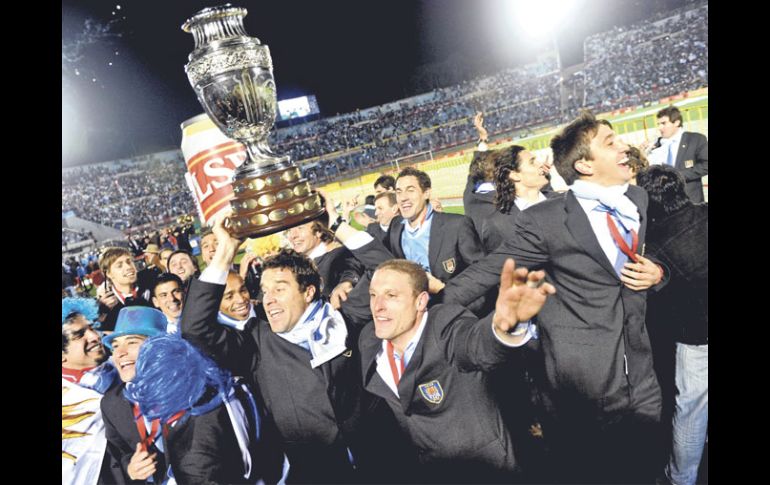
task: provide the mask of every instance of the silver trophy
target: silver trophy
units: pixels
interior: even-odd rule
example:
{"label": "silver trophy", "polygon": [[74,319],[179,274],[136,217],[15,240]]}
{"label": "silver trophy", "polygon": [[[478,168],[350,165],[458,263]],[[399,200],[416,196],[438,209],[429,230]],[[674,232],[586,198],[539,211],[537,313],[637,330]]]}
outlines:
{"label": "silver trophy", "polygon": [[324,213],[320,198],[289,157],[274,154],[267,145],[267,137],[275,121],[277,100],[269,49],[256,38],[246,34],[242,21],[248,10],[227,5],[203,9],[183,24],[182,29],[194,36],[195,48],[190,54],[185,70],[200,103],[210,118],[225,135],[244,144],[247,148],[248,158],[235,172],[232,181],[234,197],[230,202],[234,212],[228,223],[231,231],[237,238],[265,236],[313,220]]}

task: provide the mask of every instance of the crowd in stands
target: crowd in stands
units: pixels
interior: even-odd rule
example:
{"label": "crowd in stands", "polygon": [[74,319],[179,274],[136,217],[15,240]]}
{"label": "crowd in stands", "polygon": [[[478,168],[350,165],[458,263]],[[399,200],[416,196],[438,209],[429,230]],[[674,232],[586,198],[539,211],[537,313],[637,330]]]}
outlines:
{"label": "crowd in stands", "polygon": [[62,229],[62,246],[66,246],[70,244],[81,242],[83,241],[94,240],[93,234],[89,232],[85,231],[78,231],[67,229],[68,230]]}
{"label": "crowd in stands", "polygon": [[62,172],[62,212],[73,211],[78,217],[120,229],[135,227],[194,212],[195,206],[184,179],[185,167],[181,156],[177,163],[163,162],[154,158],[138,163],[129,163],[101,164],[84,167],[76,167]]}
{"label": "crowd in stands", "polygon": [[[563,80],[567,100],[561,102],[560,77],[554,55],[544,56],[537,62],[437,90],[431,93],[373,108],[272,131],[269,144],[276,152],[288,154],[301,165],[304,175],[312,182],[328,181],[429,150],[435,152],[473,142],[476,136],[471,119],[476,112],[484,111],[486,126],[491,136],[548,123],[564,122],[584,107],[599,112],[634,105],[708,85],[708,8],[706,4],[686,7],[672,14],[594,35],[586,39],[584,68]],[[162,163],[152,158],[139,163],[122,162],[70,169],[62,174],[62,211],[73,210],[79,217],[124,230],[195,211],[195,204],[184,180],[185,168],[180,154],[178,163]]]}
{"label": "crowd in stands", "polygon": [[[336,177],[419,152],[475,145],[463,195],[463,215],[445,211],[432,192],[431,174],[406,165],[396,176],[380,174],[364,203],[326,199],[324,216],[242,246],[219,217],[200,234],[193,223],[194,201],[184,180],[184,160],[156,156],[65,170],[62,174],[62,212],[124,230],[125,239],[62,252],[62,484],[134,483],[702,483],[708,479],[708,208],[701,178],[708,175],[708,138],[683,126],[683,114],[673,105],[657,111],[658,140],[632,148],[609,120],[576,110],[587,106],[597,113],[707,85],[707,6],[700,5],[587,39],[584,68],[562,80],[553,58],[402,101],[276,132],[272,144],[277,152],[291,152],[312,180]],[[521,145],[490,147],[490,136],[567,121],[550,140],[551,157],[544,161]],[[94,234],[63,227],[62,248]],[[569,187],[555,190],[549,182],[553,167]]]}
{"label": "crowd in stands", "polygon": [[609,33],[597,34],[586,39],[585,48],[586,105],[599,111],[613,109],[625,105],[635,105],[647,100],[698,88],[708,84],[708,5],[660,20],[654,21],[648,20],[629,29],[615,29]]}

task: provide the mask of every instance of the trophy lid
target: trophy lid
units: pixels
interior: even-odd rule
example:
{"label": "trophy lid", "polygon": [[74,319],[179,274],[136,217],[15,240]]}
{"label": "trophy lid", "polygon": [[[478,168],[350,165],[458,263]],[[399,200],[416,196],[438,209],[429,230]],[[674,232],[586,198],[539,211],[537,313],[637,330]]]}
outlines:
{"label": "trophy lid", "polygon": [[[229,3],[222,6],[212,7],[207,7],[185,21],[181,28],[184,32],[191,33],[194,37],[196,50],[213,42],[242,37],[249,37],[243,25],[243,19],[247,14],[247,9],[239,7],[233,7]],[[254,40],[259,44],[259,39],[250,36],[250,40]]]}

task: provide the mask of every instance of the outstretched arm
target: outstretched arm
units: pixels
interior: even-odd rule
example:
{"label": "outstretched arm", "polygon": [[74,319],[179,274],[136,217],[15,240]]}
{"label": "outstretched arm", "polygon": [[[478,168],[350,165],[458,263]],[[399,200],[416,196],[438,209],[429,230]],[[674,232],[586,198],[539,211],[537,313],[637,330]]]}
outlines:
{"label": "outstretched arm", "polygon": [[496,334],[499,338],[510,345],[519,345],[524,338],[524,333],[517,335],[509,333],[520,323],[529,321],[538,313],[545,303],[548,295],[553,295],[556,291],[554,286],[545,282],[545,271],[528,272],[525,267],[516,269],[514,260],[506,259],[501,273],[500,284],[493,321],[493,327]]}

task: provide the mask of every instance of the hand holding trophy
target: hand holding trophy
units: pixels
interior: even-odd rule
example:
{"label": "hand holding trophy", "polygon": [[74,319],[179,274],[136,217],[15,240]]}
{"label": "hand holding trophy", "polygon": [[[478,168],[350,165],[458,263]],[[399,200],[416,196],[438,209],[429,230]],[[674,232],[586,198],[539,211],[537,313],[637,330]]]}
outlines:
{"label": "hand holding trophy", "polygon": [[234,197],[230,202],[234,214],[229,219],[229,230],[238,238],[266,236],[312,220],[323,214],[324,209],[317,194],[301,175],[299,168],[286,156],[278,156],[271,151],[266,142],[270,130],[275,121],[277,100],[269,49],[256,38],[246,34],[242,21],[248,10],[227,5],[203,9],[183,24],[182,29],[194,36],[195,48],[191,53],[185,71],[200,103],[211,120],[225,135],[244,144],[249,158],[235,170],[232,183]]}

